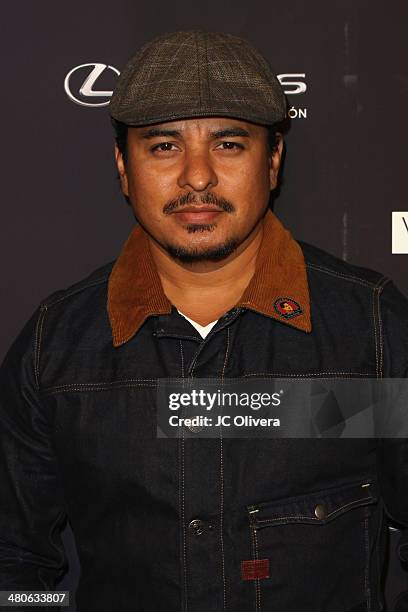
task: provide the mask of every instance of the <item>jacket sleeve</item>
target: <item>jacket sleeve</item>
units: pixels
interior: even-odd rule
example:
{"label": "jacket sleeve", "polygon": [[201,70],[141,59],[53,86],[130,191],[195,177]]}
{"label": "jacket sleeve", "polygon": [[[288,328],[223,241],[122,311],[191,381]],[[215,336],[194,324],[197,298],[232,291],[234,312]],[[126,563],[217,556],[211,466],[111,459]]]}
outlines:
{"label": "jacket sleeve", "polygon": [[[408,561],[408,438],[384,438],[378,440],[378,470],[381,490],[387,514],[394,521],[402,528],[399,552],[402,561]],[[379,357],[382,364],[382,377],[387,378],[408,378],[408,301],[390,280],[385,286],[382,294],[374,297],[379,303],[379,324],[377,332],[380,343]],[[408,401],[405,412],[408,420]],[[408,382],[404,386],[404,396],[406,393]]]}
{"label": "jacket sleeve", "polygon": [[66,571],[68,566],[60,533],[66,519],[62,490],[52,439],[52,420],[40,398],[39,387],[40,338],[45,310],[40,307],[27,323],[9,350],[0,370],[0,590],[51,590]]}

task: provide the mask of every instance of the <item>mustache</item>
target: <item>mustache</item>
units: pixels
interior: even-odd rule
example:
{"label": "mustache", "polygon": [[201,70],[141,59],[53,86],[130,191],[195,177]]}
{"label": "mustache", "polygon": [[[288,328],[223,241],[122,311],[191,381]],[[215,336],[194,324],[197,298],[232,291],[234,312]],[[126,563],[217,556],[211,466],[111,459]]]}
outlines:
{"label": "mustache", "polygon": [[226,212],[231,212],[235,211],[235,206],[228,200],[224,198],[216,196],[214,193],[209,192],[198,197],[191,192],[186,193],[188,194],[184,194],[167,202],[163,208],[163,212],[166,214],[170,214],[184,205],[200,203],[205,204],[211,204],[215,205],[220,209]]}

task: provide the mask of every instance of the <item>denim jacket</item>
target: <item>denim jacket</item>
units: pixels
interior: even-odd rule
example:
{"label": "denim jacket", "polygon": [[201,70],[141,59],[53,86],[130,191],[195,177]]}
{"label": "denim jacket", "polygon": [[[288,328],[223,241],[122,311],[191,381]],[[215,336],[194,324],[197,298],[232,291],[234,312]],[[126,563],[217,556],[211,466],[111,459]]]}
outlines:
{"label": "denim jacket", "polygon": [[350,265],[310,245],[296,242],[269,210],[254,276],[237,305],[221,317],[204,340],[166,297],[149,253],[147,238],[139,225],[134,228],[117,260],[95,271],[88,278],[47,298],[32,316],[8,352],[0,373],[0,589],[52,589],[66,570],[67,562],[59,531],[68,518],[75,538],[81,569],[76,599],[78,612],[254,612],[274,610],[289,612],[376,612],[384,609],[381,581],[385,556],[388,517],[408,526],[408,442],[404,439],[157,439],[154,393],[158,378],[266,377],[337,378],[407,377],[408,369],[408,303],[390,280],[373,271]]}

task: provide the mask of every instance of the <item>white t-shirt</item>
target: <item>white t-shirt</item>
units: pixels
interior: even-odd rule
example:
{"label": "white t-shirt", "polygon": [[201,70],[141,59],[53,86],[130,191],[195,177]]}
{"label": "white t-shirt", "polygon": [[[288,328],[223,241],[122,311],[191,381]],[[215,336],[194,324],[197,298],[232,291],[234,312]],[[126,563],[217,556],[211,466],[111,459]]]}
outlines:
{"label": "white t-shirt", "polygon": [[195,327],[202,337],[205,338],[211,330],[218,320],[211,322],[207,325],[203,326],[194,321],[177,309],[179,313],[180,314]]}

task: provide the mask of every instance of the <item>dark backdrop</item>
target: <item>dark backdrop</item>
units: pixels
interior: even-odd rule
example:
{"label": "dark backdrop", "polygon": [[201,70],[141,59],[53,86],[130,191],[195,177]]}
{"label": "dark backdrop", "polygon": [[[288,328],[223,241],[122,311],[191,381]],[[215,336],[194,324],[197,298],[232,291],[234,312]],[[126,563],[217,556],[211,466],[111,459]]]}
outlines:
{"label": "dark backdrop", "polygon": [[[191,0],[139,2],[124,0],[21,2],[17,0],[2,5],[2,135],[3,197],[1,247],[3,282],[1,310],[0,352],[2,356],[28,316],[47,295],[78,280],[116,256],[134,221],[131,213],[120,194],[113,164],[111,129],[106,106],[85,106],[105,103],[109,97],[82,95],[78,91],[92,67],[76,69],[69,80],[69,92],[82,104],[72,101],[64,88],[64,78],[78,65],[93,63],[120,68],[135,49],[155,35],[171,30],[197,28],[224,31],[249,38],[268,59],[279,75],[298,75],[281,77],[285,85],[294,118],[288,135],[284,182],[274,210],[297,238],[311,242],[353,263],[377,269],[392,277],[403,291],[408,294],[407,256],[391,254],[391,212],[408,210],[405,194],[408,82],[405,45],[408,3],[356,0],[294,0],[208,1],[194,4]],[[107,67],[93,86],[96,91],[110,91],[115,80],[115,71]],[[407,581],[393,555],[390,588]],[[74,584],[78,570],[72,538],[65,532],[73,566],[67,583]]]}

